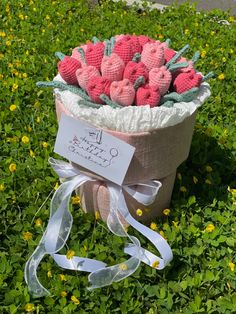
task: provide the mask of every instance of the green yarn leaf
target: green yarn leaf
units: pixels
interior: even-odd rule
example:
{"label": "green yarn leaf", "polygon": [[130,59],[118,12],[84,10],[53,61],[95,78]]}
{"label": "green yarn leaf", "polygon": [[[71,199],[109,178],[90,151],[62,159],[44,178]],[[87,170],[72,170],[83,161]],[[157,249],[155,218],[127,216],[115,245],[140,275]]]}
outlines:
{"label": "green yarn leaf", "polygon": [[141,54],[139,53],[135,53],[132,59],[133,62],[139,62],[141,58]]}
{"label": "green yarn leaf", "polygon": [[66,55],[61,52],[55,52],[55,56],[61,60],[63,60]]}
{"label": "green yarn leaf", "polygon": [[202,78],[202,82],[204,82],[211,78],[213,78],[215,75],[213,71],[210,72]]}
{"label": "green yarn leaf", "polygon": [[179,102],[189,102],[193,100],[197,95],[199,91],[199,88],[197,87],[195,87],[181,94],[175,93],[177,92],[173,92],[163,96],[161,100],[161,105],[168,101],[173,101],[174,103]]}
{"label": "green yarn leaf", "polygon": [[89,101],[91,100],[89,96],[87,95],[85,91],[78,87],[71,85],[67,84],[57,81],[45,82],[47,81],[40,81],[35,84],[39,87],[47,87],[58,88],[62,90],[67,90],[73,93],[78,95],[82,98]]}
{"label": "green yarn leaf", "polygon": [[100,97],[100,99],[104,101],[106,104],[107,105],[108,105],[113,108],[122,108],[122,106],[117,103],[116,103],[112,101],[111,100],[107,95],[103,94],[101,94]]}
{"label": "green yarn leaf", "polygon": [[180,59],[185,52],[191,47],[187,44],[188,45],[185,45],[182,49],[178,51],[174,57],[168,62],[167,62],[165,66],[168,68],[173,64],[179,59]]}
{"label": "green yarn leaf", "polygon": [[92,42],[95,44],[101,41],[95,36],[92,38]]}
{"label": "green yarn leaf", "polygon": [[81,58],[84,64],[85,63],[86,65],[86,59],[84,49],[81,47],[79,47],[78,50],[79,54],[80,52]]}
{"label": "green yarn leaf", "polygon": [[176,63],[169,66],[168,70],[171,72],[173,72],[178,69],[180,68],[184,68],[188,67],[189,63],[187,62],[179,62],[181,63]]}
{"label": "green yarn leaf", "polygon": [[137,78],[134,84],[134,89],[137,90],[141,85],[145,84],[145,80],[144,76],[141,76]]}

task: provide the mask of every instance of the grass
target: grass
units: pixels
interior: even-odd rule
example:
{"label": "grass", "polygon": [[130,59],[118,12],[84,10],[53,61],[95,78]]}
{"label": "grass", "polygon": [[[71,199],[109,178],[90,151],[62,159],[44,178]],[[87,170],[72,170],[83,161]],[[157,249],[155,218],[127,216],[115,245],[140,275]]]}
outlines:
{"label": "grass", "polygon": [[[236,33],[236,24],[233,16],[219,10],[197,13],[194,7],[187,4],[166,9],[163,14],[156,10],[128,8],[121,2],[103,1],[101,5],[94,6],[90,1],[26,1],[2,0],[0,4],[0,97],[1,101],[0,122],[1,151],[0,156],[0,213],[1,217],[0,308],[1,313],[108,313],[234,313],[236,306],[235,254],[236,242],[236,194],[235,167],[235,131]],[[51,80],[57,72],[55,50],[70,54],[72,48],[96,36],[102,39],[109,38],[114,34],[134,32],[162,40],[171,39],[173,48],[178,50],[188,42],[191,46],[189,56],[198,49],[202,53],[197,69],[205,74],[213,70],[216,78],[209,80],[212,90],[212,95],[199,111],[189,158],[178,170],[169,215],[155,221],[159,232],[163,232],[173,250],[174,260],[165,270],[158,272],[142,264],[133,276],[111,286],[88,292],[87,274],[64,271],[56,266],[50,257],[45,258],[40,266],[38,274],[41,281],[51,292],[51,296],[34,300],[29,294],[23,276],[24,264],[41,238],[48,221],[50,199],[55,188],[60,183],[48,163],[49,156],[54,156],[53,150],[57,129],[54,103],[51,91],[38,89],[35,85],[37,81]],[[82,256],[95,257],[111,264],[116,260],[125,258],[121,248],[124,241],[108,233],[103,222],[83,213],[74,197],[71,206],[74,222],[67,248]],[[231,25],[226,25],[222,20],[227,20]],[[145,239],[140,241],[148,247]]]}

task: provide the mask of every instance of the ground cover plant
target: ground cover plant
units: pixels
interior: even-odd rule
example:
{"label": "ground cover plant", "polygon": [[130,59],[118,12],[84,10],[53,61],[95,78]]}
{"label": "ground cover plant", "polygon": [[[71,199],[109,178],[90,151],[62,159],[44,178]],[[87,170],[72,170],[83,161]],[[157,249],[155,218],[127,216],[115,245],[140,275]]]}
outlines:
{"label": "ground cover plant", "polygon": [[[156,10],[151,11],[144,5],[143,11],[134,6],[129,8],[122,2],[101,1],[99,5],[94,5],[92,1],[26,1],[2,0],[0,4],[0,144],[0,215],[1,219],[0,232],[1,237],[0,262],[0,313],[150,313],[234,313],[236,308],[236,253],[236,232],[235,129],[236,125],[235,114],[236,94],[235,90],[236,74],[236,24],[233,16],[218,10],[197,13],[194,7],[187,4],[168,8],[162,13]],[[53,97],[50,90],[41,90],[34,85],[38,81],[51,80],[56,73],[55,50],[70,54],[72,48],[96,36],[103,40],[119,33],[144,34],[157,39],[171,39],[173,49],[190,43],[189,57],[198,49],[202,57],[197,64],[198,70],[207,73],[213,69],[215,77],[209,81],[212,88],[212,95],[199,111],[189,158],[178,170],[171,206],[164,213],[164,218],[153,221],[150,226],[166,237],[174,252],[174,260],[165,270],[158,272],[143,265],[130,277],[121,282],[90,292],[86,290],[88,283],[86,274],[64,271],[55,265],[48,256],[41,264],[38,274],[42,282],[51,292],[51,296],[34,300],[29,294],[23,276],[25,262],[38,244],[48,222],[50,198],[60,182],[47,162],[50,155],[56,157],[53,151],[57,128]],[[82,213],[78,198],[74,196],[71,202],[71,209],[74,219],[73,229],[65,251],[70,257],[74,254],[103,260],[110,264],[126,258],[122,250],[123,240],[110,234],[102,220]],[[145,240],[141,238],[142,245],[149,247]]]}

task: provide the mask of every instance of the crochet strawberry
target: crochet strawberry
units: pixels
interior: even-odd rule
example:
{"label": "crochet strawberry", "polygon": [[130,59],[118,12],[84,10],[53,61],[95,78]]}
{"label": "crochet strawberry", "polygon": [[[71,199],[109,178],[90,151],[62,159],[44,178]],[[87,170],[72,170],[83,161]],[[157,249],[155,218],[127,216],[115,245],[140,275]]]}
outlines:
{"label": "crochet strawberry", "polygon": [[113,53],[115,53],[124,61],[125,65],[130,61],[131,61],[134,54],[133,51],[132,45],[132,41],[130,40],[124,40],[122,37],[122,39],[116,42],[114,46]]}
{"label": "crochet strawberry", "polygon": [[165,60],[164,55],[164,50],[163,46],[160,46],[160,42],[156,41],[155,43],[148,43],[144,45],[143,50],[141,54],[141,61],[145,64],[149,71],[153,68],[158,68],[164,65]]}
{"label": "crochet strawberry", "polygon": [[142,35],[137,36],[138,38],[138,40],[142,48],[146,43],[153,43],[156,41],[152,39],[151,40],[148,36]]}
{"label": "crochet strawberry", "polygon": [[125,69],[125,65],[123,61],[116,53],[113,53],[109,56],[104,56],[102,60],[101,67],[101,72],[103,77],[105,77],[111,81],[118,81],[122,79],[124,70]]}
{"label": "crochet strawberry", "polygon": [[164,50],[164,53],[165,63],[169,62],[176,54],[176,52],[172,49],[168,48]]}
{"label": "crochet strawberry", "polygon": [[84,61],[82,57],[80,52],[77,50],[80,48],[82,48],[84,51],[85,52],[87,48],[87,45],[82,45],[79,47],[77,47],[72,50],[72,55],[70,56],[76,59],[81,62],[82,66],[83,66]]}
{"label": "crochet strawberry", "polygon": [[110,94],[110,87],[111,83],[110,80],[100,76],[94,76],[88,81],[86,90],[92,101],[99,104],[103,104],[104,102],[100,99],[100,95],[104,94],[107,96],[111,95]]}
{"label": "crochet strawberry", "polygon": [[65,82],[71,85],[78,85],[76,74],[76,72],[81,66],[81,65],[80,61],[79,61],[74,58],[68,56],[64,56],[64,58],[60,61],[59,61],[57,65],[59,73]]}
{"label": "crochet strawberry", "polygon": [[110,87],[110,96],[112,101],[123,106],[128,106],[132,105],[133,102],[135,97],[135,90],[132,83],[127,79],[125,79],[121,81],[113,81]]}
{"label": "crochet strawberry", "polygon": [[161,95],[162,95],[166,94],[170,86],[172,78],[172,75],[170,71],[164,66],[163,66],[159,68],[153,68],[149,73],[149,85],[152,86],[158,86]]}
{"label": "crochet strawberry", "polygon": [[199,87],[202,81],[202,75],[198,74],[193,70],[190,70],[190,71],[186,73],[182,73],[178,75],[174,81],[173,85],[174,91],[175,91],[180,94],[181,94],[193,88],[194,87]]}
{"label": "crochet strawberry", "polygon": [[100,70],[102,60],[104,53],[104,47],[105,49],[104,43],[100,42],[98,42],[94,44],[92,43],[88,43],[87,48],[85,52],[85,55],[86,63],[95,67],[99,70]]}
{"label": "crochet strawberry", "polygon": [[126,66],[124,71],[123,78],[127,79],[132,83],[134,84],[138,77],[143,76],[146,82],[148,78],[148,70],[144,63],[143,62],[139,62],[129,61]]}
{"label": "crochet strawberry", "polygon": [[150,86],[147,84],[142,86],[141,86],[137,89],[136,93],[135,102],[137,106],[149,105],[151,108],[157,106],[158,106],[161,97],[160,92],[158,86]]}
{"label": "crochet strawberry", "polygon": [[96,67],[92,66],[89,66],[85,65],[81,68],[80,68],[76,71],[76,75],[79,86],[83,89],[86,90],[88,81],[92,78],[92,77],[97,76],[95,77],[100,76],[100,73]]}

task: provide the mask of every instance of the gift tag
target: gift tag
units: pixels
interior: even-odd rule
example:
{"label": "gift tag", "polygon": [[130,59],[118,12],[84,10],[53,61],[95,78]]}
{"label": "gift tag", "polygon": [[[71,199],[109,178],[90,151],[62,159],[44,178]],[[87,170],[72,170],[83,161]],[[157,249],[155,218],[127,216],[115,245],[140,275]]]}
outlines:
{"label": "gift tag", "polygon": [[103,130],[90,125],[80,120],[75,119],[62,113],[60,121],[55,145],[54,152],[79,165],[119,185],[122,185],[125,176],[136,148],[119,139],[107,133]]}

